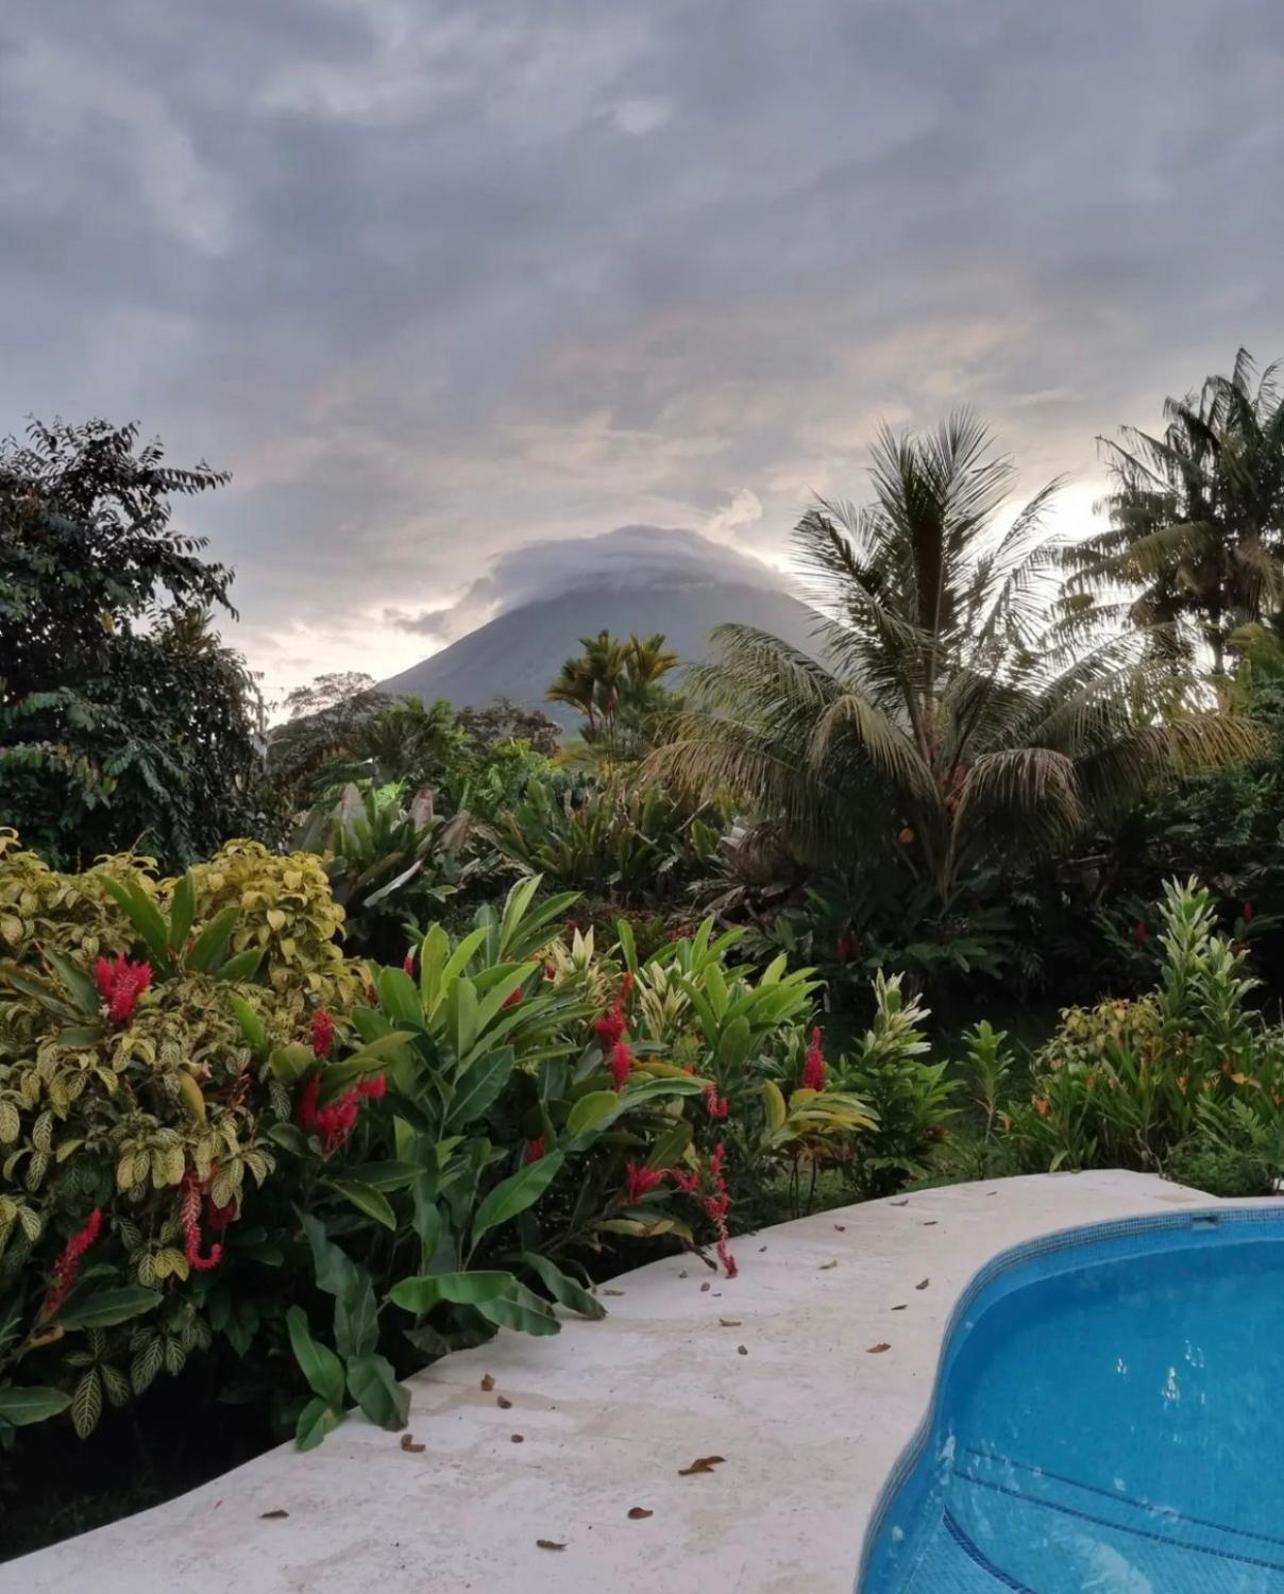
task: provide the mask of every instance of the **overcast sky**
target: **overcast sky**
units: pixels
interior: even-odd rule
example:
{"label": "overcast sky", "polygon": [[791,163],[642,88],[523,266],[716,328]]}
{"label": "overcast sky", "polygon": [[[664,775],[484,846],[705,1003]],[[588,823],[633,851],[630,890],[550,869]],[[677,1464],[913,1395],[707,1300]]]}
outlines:
{"label": "overcast sky", "polygon": [[355,0],[3,0],[0,4],[0,431],[19,429],[26,414],[136,418],[184,464],[200,456],[235,473],[233,485],[187,512],[237,574],[238,642],[278,689],[335,666],[389,673],[448,636],[451,604],[508,549],[641,523],[686,527],[776,558],[810,492],[860,496],[866,446],[879,417],[920,424],[965,401],[989,416],[1033,485],[1062,470],[1080,479],[1064,513],[1081,517],[1094,494],[1095,434],[1125,421],[1154,424],[1162,398],[1229,364],[1240,342],[1265,359],[1284,353],[1284,6],[1276,0]]}

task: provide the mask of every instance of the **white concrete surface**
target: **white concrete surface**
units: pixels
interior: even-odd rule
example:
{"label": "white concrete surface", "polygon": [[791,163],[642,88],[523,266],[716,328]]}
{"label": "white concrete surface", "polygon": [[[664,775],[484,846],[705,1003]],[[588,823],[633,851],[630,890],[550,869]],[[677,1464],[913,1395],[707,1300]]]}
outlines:
{"label": "white concrete surface", "polygon": [[[670,1258],[624,1276],[606,1290],[610,1316],[600,1324],[571,1321],[551,1340],[503,1333],[488,1346],[451,1357],[414,1379],[409,1430],[422,1452],[354,1417],[306,1456],[284,1447],[165,1505],[0,1567],[0,1594],[429,1594],[851,1594],[866,1524],[885,1477],[925,1413],[949,1312],[969,1279],[995,1252],[1061,1228],[1216,1201],[1145,1175],[1102,1172],[1023,1178],[944,1188],[813,1216],[736,1242],[741,1277],[715,1280],[696,1259]],[[726,1458],[708,1474],[679,1475],[697,1456]]]}

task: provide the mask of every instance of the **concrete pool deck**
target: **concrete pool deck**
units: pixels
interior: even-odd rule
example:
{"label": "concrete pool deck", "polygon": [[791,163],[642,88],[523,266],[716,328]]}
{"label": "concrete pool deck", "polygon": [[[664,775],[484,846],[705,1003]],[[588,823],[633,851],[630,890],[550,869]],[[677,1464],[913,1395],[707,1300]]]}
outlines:
{"label": "concrete pool deck", "polygon": [[[402,1450],[401,1440],[353,1416],[312,1453],[282,1447],[172,1502],[0,1567],[0,1594],[295,1594],[592,1594],[851,1594],[866,1526],[886,1477],[926,1411],[949,1314],[970,1277],[995,1253],[1062,1228],[1220,1203],[1149,1175],[1106,1171],[1025,1177],[940,1188],[814,1215],[735,1242],[741,1276],[728,1282],[691,1257],[672,1257],[624,1275],[603,1290],[611,1315],[598,1324],[570,1320],[556,1339],[504,1333],[485,1347],[451,1356],[414,1378],[409,1432],[422,1451]],[[724,1457],[709,1471],[680,1475],[697,1457]]]}

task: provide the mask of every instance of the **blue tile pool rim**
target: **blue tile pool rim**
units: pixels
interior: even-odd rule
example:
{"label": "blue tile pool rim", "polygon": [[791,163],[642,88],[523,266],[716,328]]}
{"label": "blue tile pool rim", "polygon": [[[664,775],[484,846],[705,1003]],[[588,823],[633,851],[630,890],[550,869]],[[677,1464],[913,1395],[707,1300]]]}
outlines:
{"label": "blue tile pool rim", "polygon": [[1284,1203],[1268,1198],[1257,1204],[1204,1206],[1076,1226],[1051,1232],[997,1252],[972,1275],[959,1295],[945,1326],[940,1343],[931,1393],[922,1418],[882,1484],[863,1538],[853,1594],[861,1594],[872,1555],[892,1504],[920,1461],[938,1415],[944,1377],[961,1328],[981,1296],[1005,1274],[1019,1271],[1027,1263],[1053,1254],[1086,1250],[1132,1235],[1152,1235],[1184,1231],[1216,1231],[1250,1225],[1284,1227]]}

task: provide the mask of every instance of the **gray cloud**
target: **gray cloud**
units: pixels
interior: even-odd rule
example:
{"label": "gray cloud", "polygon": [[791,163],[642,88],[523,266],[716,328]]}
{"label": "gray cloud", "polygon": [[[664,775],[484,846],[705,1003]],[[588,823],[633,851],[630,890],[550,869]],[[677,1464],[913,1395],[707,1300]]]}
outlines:
{"label": "gray cloud", "polygon": [[1267,357],[1284,351],[1277,273],[1284,219],[1271,201],[1284,174],[1284,15],[1275,0],[1084,0],[1072,7],[1001,0],[797,0],[787,6],[668,0],[628,8],[568,0],[240,0],[181,7],[155,0],[10,0],[0,12],[0,315],[5,316],[0,427],[28,413],[137,417],[182,459],[201,455],[234,471],[233,487],[190,508],[190,519],[239,570],[240,642],[278,685],[339,665],[387,675],[520,586],[524,545],[574,541],[622,524],[690,525],[746,551],[776,551],[812,490],[859,495],[865,447],[880,416],[917,424],[964,400],[990,415],[1030,478],[1096,471],[1092,436],[1123,421],[1154,422],[1162,397],[1227,364],[1241,341]]}

